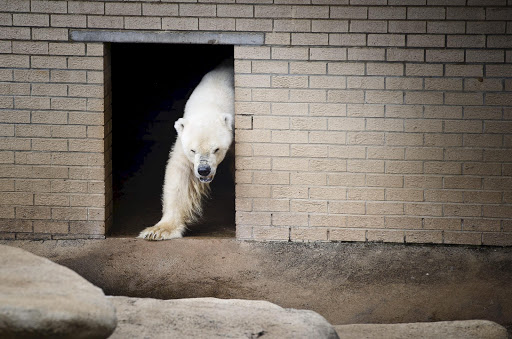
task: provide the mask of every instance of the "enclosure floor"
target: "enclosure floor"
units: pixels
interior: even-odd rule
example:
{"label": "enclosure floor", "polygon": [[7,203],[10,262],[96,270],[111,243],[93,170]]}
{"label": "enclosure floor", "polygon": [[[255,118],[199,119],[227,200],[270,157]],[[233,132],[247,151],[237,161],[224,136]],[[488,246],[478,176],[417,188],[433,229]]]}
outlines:
{"label": "enclosure floor", "polygon": [[485,319],[510,327],[512,317],[512,248],[341,243],[271,243],[239,242],[235,240],[186,237],[178,240],[151,242],[140,239],[114,238],[102,240],[19,241],[1,243],[23,248],[70,268],[104,290],[105,294],[167,299],[172,298],[207,297],[267,300],[284,307],[315,310],[333,324],[370,323],[393,323]]}

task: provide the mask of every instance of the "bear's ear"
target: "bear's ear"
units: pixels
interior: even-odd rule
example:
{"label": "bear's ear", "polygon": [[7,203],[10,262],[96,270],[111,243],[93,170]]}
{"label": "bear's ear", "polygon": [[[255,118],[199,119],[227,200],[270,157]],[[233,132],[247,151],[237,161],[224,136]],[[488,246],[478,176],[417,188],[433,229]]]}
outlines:
{"label": "bear's ear", "polygon": [[184,118],[180,118],[175,122],[174,126],[178,134],[181,134],[184,128],[186,120]]}
{"label": "bear's ear", "polygon": [[222,118],[223,120],[223,121],[229,130],[232,131],[233,129],[233,116],[229,114],[223,114]]}

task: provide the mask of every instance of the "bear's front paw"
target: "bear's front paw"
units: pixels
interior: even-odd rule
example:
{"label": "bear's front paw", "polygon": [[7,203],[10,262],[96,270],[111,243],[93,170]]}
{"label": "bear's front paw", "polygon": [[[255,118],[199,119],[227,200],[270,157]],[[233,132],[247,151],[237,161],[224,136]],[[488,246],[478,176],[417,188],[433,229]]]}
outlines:
{"label": "bear's front paw", "polygon": [[178,227],[168,224],[158,224],[152,227],[148,227],[139,234],[138,238],[142,238],[148,240],[154,241],[159,240],[164,240],[168,239],[181,238],[183,233],[184,227]]}

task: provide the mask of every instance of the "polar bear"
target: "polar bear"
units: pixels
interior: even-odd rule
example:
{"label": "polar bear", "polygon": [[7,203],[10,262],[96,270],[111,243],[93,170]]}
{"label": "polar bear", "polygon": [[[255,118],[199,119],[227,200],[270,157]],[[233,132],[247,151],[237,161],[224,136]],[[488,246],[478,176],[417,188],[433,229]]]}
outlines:
{"label": "polar bear", "polygon": [[232,63],[225,62],[205,75],[192,93],[186,104],[183,117],[177,120],[174,126],[177,132],[177,137],[169,158],[166,168],[163,188],[162,205],[163,214],[160,221],[154,226],[144,229],[138,237],[149,240],[162,240],[182,237],[187,224],[197,219],[202,213],[202,199],[210,193],[210,183],[214,178],[218,166],[223,160],[228,152],[232,152],[232,147],[234,123],[234,99],[233,68]]}

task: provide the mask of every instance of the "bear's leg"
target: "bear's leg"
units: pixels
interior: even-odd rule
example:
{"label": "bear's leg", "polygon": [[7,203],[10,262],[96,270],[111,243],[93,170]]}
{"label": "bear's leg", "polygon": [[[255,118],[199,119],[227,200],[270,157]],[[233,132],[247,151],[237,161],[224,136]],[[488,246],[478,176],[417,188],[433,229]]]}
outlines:
{"label": "bear's leg", "polygon": [[172,152],[166,168],[163,191],[163,214],[162,218],[155,226],[149,227],[143,230],[138,237],[148,240],[163,240],[177,238],[181,238],[186,228],[186,223],[193,220],[194,216],[201,213],[201,205],[203,184],[198,182],[193,174],[190,162],[183,154],[178,140]]}

